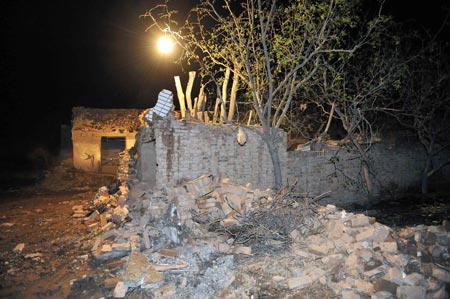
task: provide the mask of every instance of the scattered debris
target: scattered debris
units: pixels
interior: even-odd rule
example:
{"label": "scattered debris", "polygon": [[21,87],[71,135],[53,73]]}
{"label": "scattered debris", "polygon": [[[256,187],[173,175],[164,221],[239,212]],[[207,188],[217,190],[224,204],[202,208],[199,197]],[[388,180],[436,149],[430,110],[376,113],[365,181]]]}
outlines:
{"label": "scattered debris", "polygon": [[258,291],[282,298],[306,292],[345,298],[448,298],[446,286],[450,283],[449,225],[411,227],[398,232],[377,222],[375,218],[360,214],[353,214],[332,205],[319,206],[314,198],[306,198],[286,189],[276,193],[269,189],[263,191],[233,184],[229,179],[204,175],[194,180],[181,182],[156,192],[145,188],[145,184],[137,184],[111,195],[106,188],[100,188],[89,207],[89,211],[98,213],[96,228],[110,226],[101,230],[91,251],[94,259],[101,261],[125,260],[124,267],[114,286],[113,297],[139,292],[162,298],[252,298],[249,289],[262,288],[259,281],[263,279],[268,285]]}
{"label": "scattered debris", "polygon": [[24,243],[20,243],[18,244],[17,244],[13,250],[16,253],[21,253],[23,250],[25,246],[25,244]]}

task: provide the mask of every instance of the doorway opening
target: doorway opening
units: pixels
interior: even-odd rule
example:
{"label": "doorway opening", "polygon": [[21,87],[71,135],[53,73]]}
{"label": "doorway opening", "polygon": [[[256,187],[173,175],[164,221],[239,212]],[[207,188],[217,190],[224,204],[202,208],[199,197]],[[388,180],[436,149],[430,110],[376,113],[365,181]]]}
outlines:
{"label": "doorway opening", "polygon": [[101,167],[100,172],[107,174],[116,174],[119,164],[119,153],[125,150],[125,137],[101,137]]}

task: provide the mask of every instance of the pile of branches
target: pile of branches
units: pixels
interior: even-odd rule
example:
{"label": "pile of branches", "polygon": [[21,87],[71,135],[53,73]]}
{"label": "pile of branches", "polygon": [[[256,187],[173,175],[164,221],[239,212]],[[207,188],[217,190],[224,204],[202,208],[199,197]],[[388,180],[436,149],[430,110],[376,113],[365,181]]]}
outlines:
{"label": "pile of branches", "polygon": [[240,244],[252,247],[252,253],[268,253],[288,249],[290,244],[293,242],[296,235],[303,237],[321,232],[323,227],[320,217],[320,213],[316,212],[319,206],[317,202],[323,195],[313,198],[293,192],[294,187],[288,189],[284,189],[279,192],[270,203],[255,210],[250,211],[237,223],[228,227],[216,227],[217,232],[225,233],[234,239],[234,244]]}

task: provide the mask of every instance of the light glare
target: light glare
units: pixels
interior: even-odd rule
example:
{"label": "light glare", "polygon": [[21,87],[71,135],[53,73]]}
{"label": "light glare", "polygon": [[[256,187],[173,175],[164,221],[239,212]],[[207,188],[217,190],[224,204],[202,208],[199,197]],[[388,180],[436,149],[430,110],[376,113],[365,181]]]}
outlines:
{"label": "light glare", "polygon": [[172,39],[166,36],[162,36],[158,41],[158,46],[159,50],[163,53],[170,53],[174,46]]}

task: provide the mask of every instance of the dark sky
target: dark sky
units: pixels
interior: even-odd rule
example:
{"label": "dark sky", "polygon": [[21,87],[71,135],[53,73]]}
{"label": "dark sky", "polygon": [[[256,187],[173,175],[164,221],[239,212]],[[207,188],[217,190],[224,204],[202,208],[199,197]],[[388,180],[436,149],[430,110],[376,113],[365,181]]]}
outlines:
{"label": "dark sky", "polygon": [[[0,94],[2,106],[1,123],[1,160],[14,155],[21,155],[37,145],[54,148],[58,145],[60,124],[70,124],[72,106],[80,106],[106,108],[145,108],[152,107],[159,91],[164,88],[174,89],[172,76],[181,73],[181,68],[154,50],[155,37],[145,32],[148,22],[138,16],[156,4],[156,0],[119,0],[35,1],[16,0],[0,2],[0,23],[2,39],[0,49]],[[390,0],[391,4],[386,7],[402,19],[418,20],[425,27],[436,27],[443,17],[440,6],[445,0],[431,0],[424,4],[413,4],[409,1]],[[174,1],[181,12],[186,11],[196,0],[180,0]]]}

